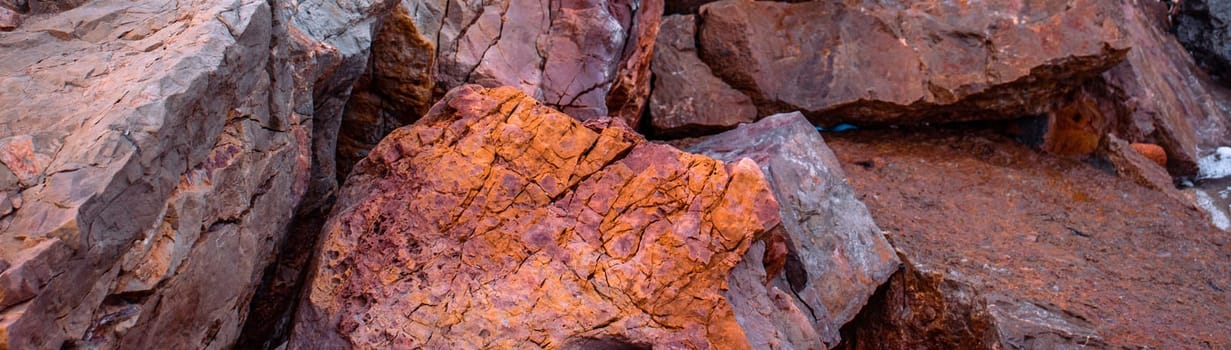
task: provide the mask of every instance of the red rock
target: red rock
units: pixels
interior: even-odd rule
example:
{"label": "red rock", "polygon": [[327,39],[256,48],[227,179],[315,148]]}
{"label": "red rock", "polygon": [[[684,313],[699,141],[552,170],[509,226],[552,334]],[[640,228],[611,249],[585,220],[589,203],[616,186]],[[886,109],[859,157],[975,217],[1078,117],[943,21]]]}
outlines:
{"label": "red rock", "polygon": [[398,129],[378,145],[349,177],[329,221],[310,289],[301,304],[290,348],[409,347],[446,348],[507,347],[585,348],[599,346],[711,348],[750,348],[731,308],[721,293],[728,275],[756,238],[778,224],[778,207],[761,172],[752,161],[725,163],[645,141],[617,120],[592,121],[585,126],[510,87],[487,89],[472,85],[453,90],[416,124]]}
{"label": "red rock", "polygon": [[11,31],[17,29],[21,24],[21,17],[20,13],[0,5],[0,31]]}
{"label": "red rock", "polygon": [[338,177],[343,178],[355,162],[392,129],[409,123],[422,114],[446,91],[464,84],[474,83],[489,87],[514,86],[554,107],[582,120],[611,116],[621,118],[629,125],[636,126],[649,99],[651,57],[662,14],[663,0],[572,0],[543,2],[525,0],[492,2],[431,0],[427,1],[402,1],[395,15],[374,39],[375,55],[366,78],[355,85],[358,98],[349,102],[338,154]]}
{"label": "red rock", "polygon": [[669,137],[717,131],[733,128],[741,123],[756,121],[757,112],[750,99],[715,76],[710,69],[697,55],[695,41],[696,17],[690,16],[668,16],[663,22],[655,49],[652,69],[655,75],[654,88],[650,102],[650,124],[656,136]]}
{"label": "red rock", "polygon": [[838,134],[826,140],[848,171],[848,179],[879,225],[888,231],[907,268],[878,292],[843,334],[850,349],[980,348],[1118,348],[1129,347],[1172,348],[1231,347],[1231,308],[1225,307],[1227,286],[1231,286],[1231,246],[1227,235],[1210,226],[1201,212],[1170,196],[1070,159],[1045,156],[1006,138],[970,130],[959,132],[924,129],[905,132],[859,132]]}
{"label": "red rock", "polygon": [[[813,126],[799,112],[769,116],[764,119],[709,138],[688,149],[729,162],[745,158],[756,161],[767,175],[780,204],[783,227],[780,241],[771,235],[766,241],[763,262],[756,264],[759,247],[754,247],[731,275],[731,288],[726,294],[754,348],[831,348],[839,343],[839,329],[854,318],[870,297],[898,268],[899,262],[893,250],[863,204],[855,196],[839,163]],[[781,260],[773,259],[778,241],[783,243],[788,252]],[[772,279],[772,285],[762,286],[760,280]],[[785,273],[778,274],[779,264],[785,265]]]}
{"label": "red rock", "polygon": [[799,110],[820,126],[838,123],[867,124],[909,124],[963,121],[1038,115],[1048,111],[1052,103],[1089,79],[1121,62],[1128,48],[1122,41],[1123,31],[1116,25],[1122,10],[1112,2],[1096,0],[1019,2],[1010,0],[973,2],[923,1],[848,4],[824,1],[795,3],[728,0],[706,4],[700,10],[699,47],[700,57],[727,83],[751,96],[761,114]]}

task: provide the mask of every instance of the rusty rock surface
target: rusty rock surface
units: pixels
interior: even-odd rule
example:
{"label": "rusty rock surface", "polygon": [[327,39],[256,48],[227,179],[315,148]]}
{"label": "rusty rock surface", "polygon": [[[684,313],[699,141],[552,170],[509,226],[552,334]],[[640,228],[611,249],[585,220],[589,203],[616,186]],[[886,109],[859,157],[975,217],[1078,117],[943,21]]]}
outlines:
{"label": "rusty rock surface", "polygon": [[1123,43],[1124,30],[1117,24],[1124,12],[1112,2],[1097,0],[984,1],[976,2],[920,1],[904,2],[815,2],[793,3],[728,0],[706,4],[700,10],[699,53],[721,79],[749,95],[763,114],[799,110],[821,126],[847,121],[858,125],[963,121],[977,119],[1009,118],[1046,112],[1051,102],[1087,78],[1091,78],[1121,62],[1129,47]]}
{"label": "rusty rock surface", "polygon": [[656,137],[667,137],[689,135],[730,129],[742,123],[756,121],[757,111],[750,98],[713,75],[711,69],[698,57],[695,44],[696,26],[696,16],[669,16],[664,19],[655,45],[652,68],[654,75],[654,86],[649,102],[650,125]]}
{"label": "rusty rock surface", "polygon": [[329,134],[326,120],[340,120],[340,101],[363,66],[372,24],[384,5],[372,2],[299,1],[296,6],[278,1],[193,2],[96,0],[92,1],[19,1],[32,13],[18,29],[0,36],[0,258],[7,265],[0,274],[0,349],[74,348],[227,348],[237,339],[251,296],[282,238],[294,210],[309,189],[314,157],[314,133]]}
{"label": "rusty rock surface", "polygon": [[362,161],[348,179],[328,224],[311,285],[299,310],[290,348],[559,348],[627,347],[750,348],[730,306],[721,294],[729,274],[754,241],[779,224],[777,204],[759,168],[749,160],[727,163],[679,151],[669,146],[648,143],[617,120],[595,120],[584,125],[511,87],[487,89],[471,84],[452,91],[416,124],[395,130]]}
{"label": "rusty rock surface", "polygon": [[1227,295],[1231,282],[1231,238],[1209,225],[1201,212],[1169,196],[1072,160],[1045,156],[1006,138],[979,131],[915,130],[911,132],[847,133],[826,140],[842,163],[856,192],[899,251],[907,270],[892,277],[844,333],[849,349],[973,348],[1221,348],[1231,346],[1231,306]]}
{"label": "rusty rock surface", "polygon": [[[838,161],[813,126],[798,112],[775,115],[709,138],[691,147],[689,151],[732,163],[746,157],[758,163],[769,180],[780,205],[784,233],[782,243],[786,251],[777,264],[758,259],[772,255],[751,250],[730,277],[732,287],[726,294],[728,299],[745,299],[751,301],[733,302],[738,320],[756,349],[828,349],[838,344],[840,327],[853,319],[877,288],[898,270],[899,260],[864,205],[855,196]],[[779,273],[762,266],[778,266]],[[773,283],[764,285],[767,276]],[[766,249],[773,249],[771,239]]]}

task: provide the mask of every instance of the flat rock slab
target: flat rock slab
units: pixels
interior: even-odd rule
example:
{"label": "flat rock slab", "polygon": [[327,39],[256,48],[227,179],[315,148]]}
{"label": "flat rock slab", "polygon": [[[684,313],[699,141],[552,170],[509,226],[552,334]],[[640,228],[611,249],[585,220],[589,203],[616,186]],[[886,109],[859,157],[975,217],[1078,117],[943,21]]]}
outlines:
{"label": "flat rock slab", "polygon": [[613,120],[582,124],[511,87],[486,89],[471,84],[452,91],[419,122],[391,133],[352,173],[325,228],[325,237],[310,289],[300,308],[289,348],[622,348],[626,347],[751,348],[723,294],[728,275],[754,241],[779,224],[777,203],[759,168],[750,160],[728,163],[650,143]]}
{"label": "flat rock slab", "polygon": [[856,192],[889,235],[907,267],[906,272],[894,276],[844,334],[850,349],[942,348],[1104,348],[1145,347],[1161,349],[1231,347],[1231,238],[1209,225],[1202,212],[1167,195],[1078,162],[1044,156],[1005,138],[974,130],[946,131],[921,128],[912,131],[844,134],[826,140],[841,161]]}
{"label": "flat rock slab", "polygon": [[979,1],[843,2],[821,1],[794,3],[762,1],[726,0],[703,5],[697,39],[700,56],[726,82],[751,96],[762,115],[799,110],[822,126],[836,123],[879,124],[941,122],[1014,117],[1042,112],[1071,86],[1121,63],[1127,50],[1119,22],[1124,13],[1114,2],[1098,0]]}
{"label": "flat rock slab", "polygon": [[893,250],[863,204],[855,196],[838,161],[813,126],[799,112],[772,116],[711,137],[691,147],[689,151],[731,162],[746,158],[756,161],[769,179],[779,203],[783,222],[782,238],[767,240],[766,246],[750,252],[730,276],[732,288],[725,294],[736,307],[737,317],[756,348],[818,349],[838,345],[840,328],[854,317],[880,285],[898,270],[899,262]]}

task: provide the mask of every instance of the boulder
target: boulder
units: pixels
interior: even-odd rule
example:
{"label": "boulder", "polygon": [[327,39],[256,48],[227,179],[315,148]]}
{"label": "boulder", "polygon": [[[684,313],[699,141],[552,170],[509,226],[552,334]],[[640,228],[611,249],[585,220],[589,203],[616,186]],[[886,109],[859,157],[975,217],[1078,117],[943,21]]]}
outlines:
{"label": "boulder", "polygon": [[248,303],[282,240],[293,213],[309,189],[315,148],[325,149],[312,134],[327,134],[328,120],[340,120],[340,103],[366,61],[366,37],[384,4],[361,2],[300,1],[297,6],[275,1],[196,2],[95,0],[91,1],[19,1],[31,14],[17,30],[0,36],[0,212],[0,259],[9,265],[0,274],[0,348],[227,348],[233,344],[246,317]]}
{"label": "boulder", "polygon": [[[663,0],[652,0],[454,1],[439,0],[419,1],[402,0],[398,11],[382,30],[375,45],[379,58],[373,60],[366,79],[356,84],[358,98],[349,103],[343,130],[344,147],[339,148],[340,170],[346,170],[363,154],[392,129],[407,124],[423,114],[445,91],[470,83],[491,87],[514,86],[549,105],[583,120],[609,116],[621,118],[629,125],[637,126],[649,96],[651,55],[662,14]],[[340,172],[337,177],[345,178],[346,172]]]}
{"label": "boulder", "polygon": [[705,4],[700,10],[701,24],[698,34],[700,56],[720,78],[751,97],[762,115],[798,110],[822,127],[843,122],[859,125],[915,124],[1019,117],[1046,113],[1054,102],[1080,84],[1121,62],[1129,48],[1122,40],[1125,34],[1117,23],[1124,11],[1113,2],[1097,0],[1024,2],[1008,0],[972,2],[933,1],[854,3],[824,1],[796,3],[728,0]]}
{"label": "boulder", "polygon": [[712,71],[697,55],[695,41],[696,17],[691,15],[668,16],[663,21],[654,50],[652,69],[654,76],[654,86],[649,103],[650,125],[656,137],[671,137],[718,131],[732,128],[741,123],[756,121],[757,111],[750,98],[713,75]]}
{"label": "boulder", "polygon": [[417,123],[393,131],[351,173],[329,220],[309,288],[299,309],[289,348],[587,348],[668,347],[699,348],[750,348],[731,308],[722,295],[729,274],[754,241],[779,224],[778,207],[759,168],[749,160],[727,163],[646,142],[616,119],[594,120],[584,125],[512,87],[488,89],[469,84],[450,92]]}
{"label": "boulder", "polygon": [[1226,234],[1211,227],[1201,212],[1175,198],[1074,160],[1044,156],[1010,139],[986,131],[921,129],[905,131],[843,133],[826,139],[846,170],[852,186],[899,252],[906,269],[889,280],[843,333],[848,349],[980,348],[989,349],[1034,348],[1221,348],[1231,346],[1231,308],[1227,308],[1226,292],[1231,283],[1231,242]]}
{"label": "boulder", "polygon": [[[771,255],[751,249],[729,278],[731,287],[725,294],[732,301],[738,319],[755,348],[810,349],[832,348],[839,343],[839,328],[853,319],[877,288],[898,270],[899,260],[864,205],[855,196],[838,161],[813,126],[799,113],[777,114],[709,138],[691,147],[689,151],[732,163],[746,157],[758,163],[765,173],[780,205],[784,254],[780,258],[777,271],[765,267],[775,265],[760,260]],[[765,283],[767,276],[773,283]]]}
{"label": "boulder", "polygon": [[1231,84],[1231,49],[1231,5],[1225,1],[1213,0],[1185,0],[1177,3],[1179,7],[1172,19],[1175,36],[1191,52],[1194,59],[1227,84]]}

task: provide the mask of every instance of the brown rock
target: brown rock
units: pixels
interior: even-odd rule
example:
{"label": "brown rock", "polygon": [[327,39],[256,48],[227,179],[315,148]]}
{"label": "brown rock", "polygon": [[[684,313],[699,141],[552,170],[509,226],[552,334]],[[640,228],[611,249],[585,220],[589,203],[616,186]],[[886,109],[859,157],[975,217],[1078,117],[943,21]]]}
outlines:
{"label": "brown rock", "polygon": [[1182,53],[1184,49],[1167,30],[1165,5],[1157,1],[1136,0],[1119,3],[1124,15],[1121,26],[1125,32],[1128,44],[1133,47],[1125,62],[1102,75],[1114,102],[1127,108],[1128,113],[1118,117],[1122,121],[1116,132],[1127,141],[1159,144],[1166,150],[1169,173],[1178,176],[1191,176],[1197,172],[1196,162],[1199,157],[1227,143],[1231,135],[1231,94],[1225,88],[1212,83],[1207,75],[1195,66],[1191,57]]}
{"label": "brown rock", "polygon": [[0,349],[88,348],[117,349],[227,348],[234,344],[246,315],[247,304],[282,240],[291,216],[309,186],[314,146],[333,152],[332,138],[313,140],[313,132],[329,135],[329,121],[340,120],[341,102],[366,61],[366,42],[382,4],[370,2],[299,1],[296,8],[283,1],[192,2],[95,0],[91,1],[20,1],[17,7],[32,14],[17,30],[0,35],[0,203],[0,259],[12,264],[0,274]]}
{"label": "brown rock", "polygon": [[447,348],[509,347],[581,348],[618,347],[749,348],[730,305],[720,295],[728,274],[756,237],[778,224],[778,207],[759,169],[749,160],[729,164],[644,141],[618,122],[581,124],[510,87],[489,90],[472,85],[453,90],[418,123],[392,132],[351,174],[330,219],[309,292],[301,304],[290,348],[406,347]]}
{"label": "brown rock", "polygon": [[1187,202],[1183,196],[1178,192],[1165,168],[1165,158],[1161,160],[1155,159],[1161,155],[1165,157],[1162,148],[1156,145],[1148,144],[1130,144],[1113,135],[1108,135],[1104,146],[1106,150],[1104,154],[1114,167],[1117,175],[1135,182],[1140,185],[1162,192],[1172,197],[1178,202],[1183,203]]}
{"label": "brown rock", "polygon": [[[725,293],[734,306],[737,317],[755,348],[780,348],[811,349],[830,348],[838,344],[840,327],[853,319],[869,298],[899,267],[897,257],[863,204],[855,196],[839,163],[813,126],[799,112],[769,116],[764,119],[709,138],[688,150],[726,161],[736,161],[745,157],[756,161],[767,175],[780,204],[787,255],[784,260],[785,274],[777,274],[771,259],[765,259],[763,270],[750,255],[731,273],[731,289]],[[747,283],[763,279],[745,276],[767,276],[775,282],[768,287]],[[777,240],[769,238],[765,255],[772,256]],[[807,334],[807,337],[791,338],[795,334]],[[782,303],[790,306],[782,310]]]}
{"label": "brown rock", "polygon": [[843,133],[827,140],[845,167],[853,187],[899,251],[908,270],[894,276],[844,332],[848,349],[997,348],[1219,348],[1231,346],[1231,308],[1226,308],[1226,290],[1231,284],[1231,246],[1226,234],[1211,227],[1200,212],[1163,193],[1137,185],[1074,160],[1044,156],[1006,138],[973,131],[951,132],[924,129],[907,132]]}
{"label": "brown rock", "polygon": [[1067,1],[992,1],[970,2],[926,1],[867,3],[847,3],[823,1],[798,3],[727,0],[707,4],[700,10],[699,53],[721,79],[752,97],[762,115],[799,109],[815,123],[885,124],[962,121],[1037,115],[1048,111],[1051,103],[1082,83],[1122,61],[1128,47],[1121,42],[1124,34],[1116,23],[1124,14],[1114,2],[1095,0]]}
{"label": "brown rock", "polygon": [[714,76],[710,69],[697,55],[695,41],[696,17],[689,16],[671,16],[664,19],[655,49],[652,69],[655,75],[654,89],[651,95],[650,108],[651,126],[656,136],[671,137],[731,129],[741,123],[755,121],[757,116],[756,108],[748,97]]}

